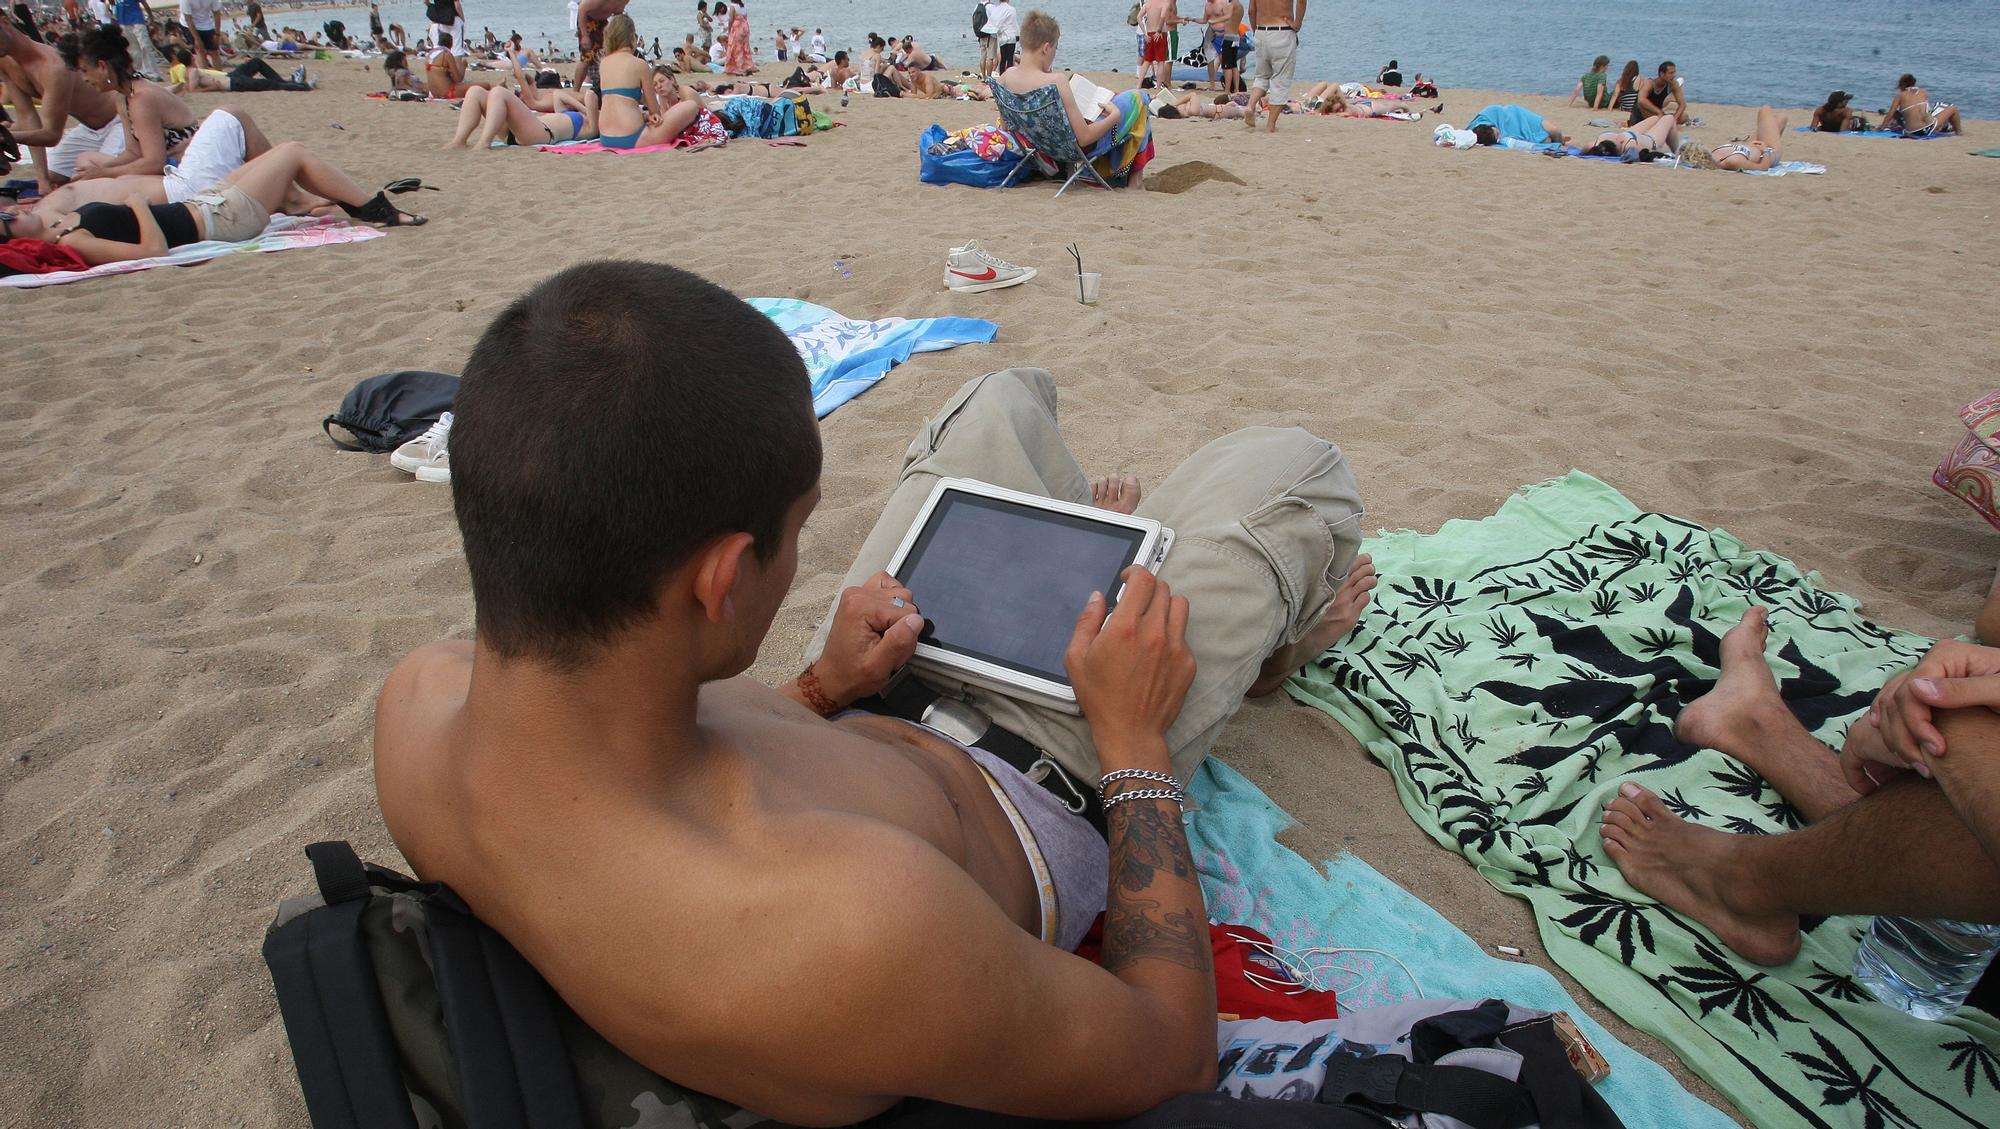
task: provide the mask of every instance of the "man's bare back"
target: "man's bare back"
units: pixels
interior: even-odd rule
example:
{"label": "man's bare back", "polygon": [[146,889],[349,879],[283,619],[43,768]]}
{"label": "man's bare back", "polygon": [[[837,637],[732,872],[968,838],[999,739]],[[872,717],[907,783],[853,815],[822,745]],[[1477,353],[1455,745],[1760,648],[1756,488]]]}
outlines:
{"label": "man's bare back", "polygon": [[[673,765],[638,748],[616,761],[573,755],[584,734],[519,732],[513,740],[471,739],[464,712],[473,658],[470,643],[440,643],[414,653],[389,678],[377,713],[376,780],[388,829],[417,873],[450,884],[481,917],[508,937],[588,1022],[642,1061],[672,1064],[673,1080],[789,1121],[847,1123],[879,1112],[901,1095],[842,1095],[834,1077],[817,1084],[778,1081],[797,1072],[796,1045],[744,1046],[745,1030],[775,1033],[799,1025],[814,975],[786,976],[828,958],[826,934],[860,929],[931,884],[972,885],[1032,942],[1040,915],[1031,873],[1010,824],[972,760],[943,739],[894,719],[857,715],[830,723],[784,695],[742,676],[701,689],[699,716],[709,740],[694,763]],[[778,945],[777,959],[745,960],[746,943]],[[586,891],[617,891],[584,909],[573,900]],[[809,1051],[838,1072],[838,1047]]]}

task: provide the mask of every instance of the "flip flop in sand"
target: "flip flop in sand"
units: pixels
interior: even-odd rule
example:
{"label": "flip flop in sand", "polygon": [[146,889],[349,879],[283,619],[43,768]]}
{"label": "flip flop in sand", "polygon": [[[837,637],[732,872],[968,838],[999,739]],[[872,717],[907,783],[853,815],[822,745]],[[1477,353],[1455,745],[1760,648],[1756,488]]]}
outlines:
{"label": "flip flop in sand", "polygon": [[434,186],[425,185],[420,178],[410,177],[405,177],[394,180],[383,186],[382,191],[387,193],[400,195],[419,190],[442,191]]}
{"label": "flip flop in sand", "polygon": [[766,143],[773,147],[796,147],[801,148],[808,147],[805,142],[793,139],[780,139],[778,140],[770,140]]}

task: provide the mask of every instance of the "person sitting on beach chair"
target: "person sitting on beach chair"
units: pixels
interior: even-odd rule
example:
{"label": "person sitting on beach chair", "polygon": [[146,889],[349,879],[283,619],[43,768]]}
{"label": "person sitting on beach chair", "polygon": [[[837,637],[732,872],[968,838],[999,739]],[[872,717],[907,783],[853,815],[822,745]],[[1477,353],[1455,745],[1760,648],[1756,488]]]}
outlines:
{"label": "person sitting on beach chair", "polygon": [[357,219],[386,226],[414,226],[427,221],[395,208],[381,191],[371,195],[348,175],[295,142],[278,145],[216,183],[178,203],[155,203],[142,191],[119,203],[87,203],[48,219],[45,213],[0,213],[0,240],[25,239],[61,244],[91,266],[162,256],[175,247],[206,241],[242,242],[256,238],[295,193],[304,193]]}
{"label": "person sitting on beach chair", "polygon": [[1755,964],[1783,965],[1799,953],[1801,915],[1879,914],[2000,923],[2000,715],[2000,649],[1949,640],[1938,643],[1914,669],[1889,680],[1866,715],[1851,726],[1839,753],[1816,740],[1787,706],[1764,655],[1769,613],[1755,606],[1721,641],[1721,675],[1711,691],[1682,710],[1675,727],[1681,741],[1723,751],[1763,776],[1806,821],[1804,829],[1776,835],[1735,835],[1686,822],[1640,783],[1626,782],[1605,811],[1602,832],[1607,852],[1632,886],[1705,925],[1728,947]]}
{"label": "person sitting on beach chair", "polygon": [[1942,134],[1963,135],[1962,119],[1957,105],[1931,101],[1928,91],[1918,85],[1915,76],[1906,72],[1898,79],[1898,90],[1884,117],[1884,127],[1908,137],[1925,137]]}
{"label": "person sitting on beach chair", "polygon": [[1078,147],[1086,152],[1119,124],[1116,114],[1105,113],[1094,119],[1085,118],[1065,77],[1055,74],[1052,67],[1060,40],[1060,26],[1054,17],[1040,11],[1031,11],[1021,22],[1019,57],[1013,66],[998,76],[995,81],[1014,94],[1025,95],[1046,87],[1056,87]]}
{"label": "person sitting on beach chair", "polygon": [[1488,105],[1472,118],[1467,127],[1474,135],[1478,145],[1493,146],[1504,140],[1516,140],[1538,145],[1568,143],[1568,135],[1546,122],[1544,118],[1521,106],[1513,104]]}
{"label": "person sitting on beach chair", "polygon": [[[465,362],[450,439],[453,499],[473,595],[473,639],[425,645],[389,674],[375,712],[375,784],[388,831],[418,876],[447,883],[615,1047],[679,1084],[794,1125],[843,1125],[879,1114],[907,1095],[1031,1117],[1120,1118],[1215,1084],[1218,1049],[1210,934],[1173,784],[1192,773],[1247,694],[1269,693],[1358,622],[1376,578],[1358,547],[1364,511],[1340,450],[1300,429],[1255,428],[1216,438],[1143,498],[1135,477],[1087,478],[1057,431],[1055,380],[1041,369],[996,371],[966,383],[921,430],[801,673],[776,688],[747,677],[791,591],[824,469],[810,381],[796,348],[770,319],[719,287],[665,264],[594,261],[555,274],[498,313]],[[942,475],[1158,518],[1180,535],[1157,575],[1134,567],[1112,614],[1101,592],[1076,609],[1065,664],[1082,716],[912,670],[895,694],[951,692],[953,712],[984,730],[965,746],[873,699],[912,656],[926,621],[911,592],[882,570]],[[1100,910],[1107,912],[1101,966],[1070,953]],[[1039,783],[988,746],[1042,752]],[[1057,796],[1101,802],[1103,833]]]}

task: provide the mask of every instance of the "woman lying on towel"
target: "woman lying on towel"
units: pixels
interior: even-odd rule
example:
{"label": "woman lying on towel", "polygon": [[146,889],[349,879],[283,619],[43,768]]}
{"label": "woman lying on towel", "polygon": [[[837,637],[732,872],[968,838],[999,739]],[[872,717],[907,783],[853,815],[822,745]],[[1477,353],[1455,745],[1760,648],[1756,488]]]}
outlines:
{"label": "woman lying on towel", "polygon": [[510,54],[506,60],[518,86],[516,96],[529,109],[537,113],[552,114],[566,111],[587,112],[586,97],[589,91],[575,92],[557,87],[543,87],[538,84],[533,74],[520,66],[515,55]]}
{"label": "woman lying on towel", "polygon": [[1291,101],[1294,112],[1409,121],[1422,119],[1422,111],[1391,105],[1384,105],[1362,97],[1349,101],[1341,89],[1341,83],[1328,81],[1315,84]]}
{"label": "woman lying on towel", "polygon": [[703,109],[693,98],[681,97],[663,105],[646,63],[636,55],[637,34],[632,19],[621,12],[605,22],[599,66],[601,81],[601,100],[598,117],[599,143],[610,149],[628,149],[669,143],[697,124]]}
{"label": "woman lying on towel", "polygon": [[1197,90],[1175,91],[1168,89],[1154,96],[1149,107],[1157,116],[1170,120],[1184,118],[1225,119],[1239,119],[1244,116],[1248,95],[1211,95]]}
{"label": "woman lying on towel", "polygon": [[[183,151],[178,163],[153,176],[139,174],[71,180],[36,202],[33,210],[46,220],[89,203],[126,203],[137,194],[157,204],[181,203],[225,179],[250,160],[267,152],[273,146],[249,114],[233,106],[222,106],[210,112]],[[310,204],[326,205],[326,200],[301,198],[287,203],[286,211],[302,214]]]}
{"label": "woman lying on towel", "polygon": [[158,175],[166,168],[169,157],[177,156],[199,127],[193,108],[163,85],[136,76],[128,42],[116,24],[106,24],[74,37],[64,36],[59,45],[65,63],[93,88],[111,95],[117,105],[124,132],[124,149],[114,155],[86,153],[76,159],[76,179],[129,175]]}
{"label": "woman lying on towel", "polygon": [[155,204],[139,192],[123,203],[88,203],[49,219],[23,212],[0,213],[0,240],[25,239],[59,244],[72,250],[90,266],[161,256],[176,247],[211,240],[239,242],[257,238],[295,190],[330,201],[353,218],[387,227],[424,224],[425,218],[397,210],[380,191],[371,196],[349,176],[295,142],[285,142],[242,167],[223,181],[181,203]]}
{"label": "woman lying on towel", "polygon": [[1654,160],[1674,153],[1678,146],[1678,122],[1672,114],[1646,118],[1627,129],[1617,129],[1602,133],[1596,143],[1585,150],[1585,155],[1618,157],[1628,163]]}
{"label": "woman lying on towel", "polygon": [[311,84],[283,79],[262,57],[249,57],[227,72],[197,67],[192,53],[187,47],[173,47],[167,52],[174,61],[169,69],[170,90],[176,94],[191,92],[239,93],[278,91],[306,92],[315,88]]}
{"label": "woman lying on towel", "polygon": [[1787,116],[1778,114],[1768,105],[1758,109],[1756,131],[1751,137],[1712,148],[1707,151],[1709,162],[1717,168],[1732,171],[1760,171],[1769,169],[1781,161],[1780,148],[1788,121]]}
{"label": "woman lying on towel", "polygon": [[553,144],[596,136],[586,110],[572,109],[538,113],[512,91],[500,85],[471,87],[463,99],[454,136],[445,149],[466,149],[474,134],[478,133],[478,148],[487,149],[503,136],[508,144]]}

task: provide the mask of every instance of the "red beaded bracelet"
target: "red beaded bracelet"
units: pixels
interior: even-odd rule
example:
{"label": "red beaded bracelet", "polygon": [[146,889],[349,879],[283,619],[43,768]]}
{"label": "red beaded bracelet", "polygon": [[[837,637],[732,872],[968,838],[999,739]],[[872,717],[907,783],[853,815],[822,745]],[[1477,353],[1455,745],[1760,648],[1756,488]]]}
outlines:
{"label": "red beaded bracelet", "polygon": [[808,705],[822,717],[830,717],[841,710],[841,706],[824,692],[814,668],[817,664],[810,664],[798,677],[796,682]]}

